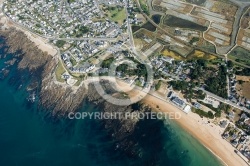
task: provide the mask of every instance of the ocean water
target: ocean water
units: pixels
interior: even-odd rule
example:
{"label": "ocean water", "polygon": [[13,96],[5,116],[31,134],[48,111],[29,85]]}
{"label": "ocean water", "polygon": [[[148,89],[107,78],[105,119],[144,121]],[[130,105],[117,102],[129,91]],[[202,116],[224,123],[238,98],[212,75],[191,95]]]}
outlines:
{"label": "ocean water", "polygon": [[[159,120],[146,120],[142,121],[137,125],[134,133],[124,139],[134,147],[126,150],[118,148],[120,141],[114,139],[109,131],[105,130],[103,123],[99,120],[92,120],[88,119],[82,120],[69,120],[65,118],[59,118],[51,117],[50,114],[39,106],[37,100],[34,104],[26,100],[30,92],[27,91],[27,86],[32,80],[37,79],[34,75],[24,71],[20,72],[16,70],[16,65],[9,67],[4,63],[13,56],[8,54],[7,58],[0,59],[0,70],[4,69],[10,69],[9,75],[5,78],[1,72],[0,77],[0,166],[60,166],[117,166],[148,165],[152,166],[156,165],[163,166],[216,166],[221,164],[215,156],[204,147],[195,139],[174,122],[169,120],[165,121]],[[102,111],[97,106],[84,101],[80,111]],[[5,55],[4,46],[0,50],[0,55]],[[0,45],[4,43],[4,39],[0,39]]]}

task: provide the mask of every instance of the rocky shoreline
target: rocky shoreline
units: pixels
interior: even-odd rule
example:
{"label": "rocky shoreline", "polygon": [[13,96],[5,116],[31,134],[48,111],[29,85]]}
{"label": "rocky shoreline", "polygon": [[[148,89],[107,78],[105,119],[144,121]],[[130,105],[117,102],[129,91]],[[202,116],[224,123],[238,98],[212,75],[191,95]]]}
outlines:
{"label": "rocky shoreline", "polygon": [[[91,103],[96,103],[100,109],[104,112],[111,113],[118,113],[122,116],[121,117],[120,119],[108,119],[102,120],[105,130],[107,130],[112,137],[118,142],[117,149],[120,149],[130,156],[135,157],[135,158],[140,157],[140,148],[142,148],[136,145],[137,140],[133,140],[136,132],[136,128],[138,128],[138,124],[142,121],[140,119],[130,118],[130,119],[124,116],[128,111],[129,113],[136,112],[150,112],[151,110],[152,109],[146,106],[141,103],[137,103],[127,106],[121,106],[115,105],[105,101],[99,94],[95,89],[93,84],[90,84],[89,87],[87,97],[88,101],[93,102]],[[109,88],[109,82],[107,81],[103,81],[102,83],[103,87],[105,87],[107,91],[108,91],[114,95],[119,98],[118,94],[116,92],[112,91],[112,89],[107,90],[107,88]]]}
{"label": "rocky shoreline", "polygon": [[[76,92],[73,88],[56,83],[54,79],[54,72],[57,66],[58,60],[45,52],[41,51],[35,44],[30,41],[23,32],[19,31],[14,28],[9,28],[11,29],[0,30],[0,36],[5,38],[8,49],[8,53],[15,53],[16,57],[6,63],[13,66],[16,62],[18,66],[18,71],[27,70],[31,73],[35,73],[38,81],[36,82],[32,82],[28,88],[34,89],[34,86],[40,87],[39,90],[39,104],[44,108],[51,111],[52,115],[61,116],[66,116],[70,112],[76,112],[80,107],[85,99],[92,103],[94,103],[104,112],[112,113],[117,112],[121,113],[122,117],[121,119],[106,119],[101,121],[104,127],[119,144],[116,148],[121,149],[134,157],[139,157],[139,150],[135,148],[135,142],[129,137],[134,134],[134,131],[139,121],[138,119],[126,119],[124,115],[127,112],[141,111],[142,112],[152,110],[148,107],[138,103],[128,106],[117,106],[105,101],[96,90],[93,83],[90,83],[87,90],[84,85],[79,87]],[[110,94],[122,98],[124,94],[120,94],[113,89],[108,81],[102,81],[101,83]]]}
{"label": "rocky shoreline", "polygon": [[86,94],[86,90],[84,87],[80,87],[76,93],[74,91],[72,88],[61,85],[55,83],[53,76],[55,70],[57,66],[58,60],[47,53],[41,50],[31,41],[28,38],[23,32],[16,29],[12,27],[11,28],[5,29],[1,28],[0,34],[5,40],[8,47],[8,53],[15,53],[16,57],[11,60],[7,62],[10,66],[11,65],[15,64],[17,58],[21,60],[18,63],[18,70],[23,70],[27,69],[31,73],[35,73],[37,78],[40,82],[40,104],[49,110],[51,110],[53,115],[57,114],[62,115],[68,112],[73,112],[77,110],[81,104]]}

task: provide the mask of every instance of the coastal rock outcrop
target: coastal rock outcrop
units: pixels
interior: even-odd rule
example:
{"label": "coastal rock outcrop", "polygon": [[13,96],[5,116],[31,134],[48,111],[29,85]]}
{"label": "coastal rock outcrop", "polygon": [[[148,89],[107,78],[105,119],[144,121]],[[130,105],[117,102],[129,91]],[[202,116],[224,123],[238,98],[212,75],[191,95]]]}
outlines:
{"label": "coastal rock outcrop", "polygon": [[[134,136],[136,132],[136,128],[138,128],[138,125],[140,121],[141,123],[141,119],[135,117],[127,116],[125,115],[130,115],[133,113],[140,113],[151,112],[151,108],[150,108],[146,106],[141,103],[137,103],[127,106],[123,106],[115,105],[111,103],[104,101],[104,100],[99,94],[96,90],[93,84],[90,84],[89,87],[87,97],[89,101],[97,103],[99,108],[102,108],[102,112],[104,113],[108,113],[108,115],[119,115],[119,117],[113,118],[103,119],[102,122],[104,126],[104,127],[112,136],[117,143],[116,149],[118,149],[124,152],[129,156],[136,157],[134,158],[139,158],[141,154],[140,154],[142,150],[140,148],[142,147],[137,146],[137,141],[135,137]],[[120,94],[114,90],[108,81],[102,81],[101,83],[103,88],[110,94],[114,96],[114,95],[118,98],[124,98],[123,94]]]}
{"label": "coastal rock outcrop", "polygon": [[8,52],[13,53],[20,52],[20,54],[16,54],[22,58],[18,65],[19,68],[22,69],[28,68],[30,71],[35,70],[42,66],[44,66],[47,62],[51,61],[52,57],[46,52],[44,52],[37,48],[37,46],[31,41],[30,41],[24,33],[11,27],[11,28],[3,30],[0,30],[0,32],[1,36],[5,37],[7,44],[9,47]]}
{"label": "coastal rock outcrop", "polygon": [[[38,79],[29,86],[33,91],[34,87],[39,87],[39,103],[50,111],[54,115],[66,115],[70,112],[75,112],[81,105],[84,99],[88,99],[89,102],[96,103],[97,107],[101,108],[103,113],[120,114],[119,118],[112,119],[106,119],[100,120],[103,126],[113,138],[117,144],[115,148],[120,150],[128,155],[136,158],[140,158],[143,147],[138,145],[137,140],[134,136],[140,123],[143,123],[139,118],[132,118],[125,116],[126,113],[139,112],[151,112],[150,108],[138,103],[133,104],[129,106],[121,106],[112,104],[104,100],[97,91],[93,83],[89,83],[88,89],[86,89],[84,85],[76,89],[65,84],[58,83],[55,79],[54,72],[58,63],[58,59],[53,57],[42,51],[29,40],[24,33],[13,28],[5,30],[0,30],[0,35],[4,37],[9,47],[8,50],[11,53],[15,53],[16,57],[13,58],[19,60],[11,60],[7,63],[11,64],[18,63],[18,69],[21,70],[27,69]],[[126,98],[127,96],[123,93],[118,92],[112,88],[111,83],[107,81],[101,81],[100,83],[107,93],[117,98]],[[142,137],[144,136],[138,135]]]}
{"label": "coastal rock outcrop", "polygon": [[67,112],[72,112],[77,110],[81,104],[86,94],[86,90],[84,87],[80,87],[77,92],[73,89],[67,86],[59,84],[55,81],[53,75],[55,70],[58,63],[58,60],[47,53],[41,50],[31,41],[28,38],[23,32],[15,29],[15,28],[11,27],[7,29],[0,28],[0,35],[5,38],[6,43],[8,46],[8,53],[16,53],[14,59],[7,62],[13,64],[14,64],[16,57],[18,60],[18,69],[21,70],[28,69],[30,73],[34,75],[39,80],[41,89],[40,88],[40,93],[39,100],[41,105],[46,108],[54,114],[63,115]]}

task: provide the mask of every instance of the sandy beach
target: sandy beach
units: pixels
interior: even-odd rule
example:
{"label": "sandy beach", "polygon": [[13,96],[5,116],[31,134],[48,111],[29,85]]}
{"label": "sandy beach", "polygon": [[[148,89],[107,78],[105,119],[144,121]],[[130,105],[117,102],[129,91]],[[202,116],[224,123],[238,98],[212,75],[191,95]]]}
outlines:
{"label": "sandy beach", "polygon": [[243,159],[234,152],[234,147],[220,136],[223,130],[221,127],[216,125],[212,123],[207,124],[208,119],[204,118],[200,118],[197,114],[191,112],[187,114],[183,112],[174,106],[155,97],[150,95],[147,95],[143,100],[143,102],[147,104],[157,111],[168,112],[177,112],[181,113],[181,118],[176,120],[175,121],[183,128],[196,138],[205,146],[224,162],[226,165],[233,166],[239,165],[243,166],[248,164],[243,160]]}
{"label": "sandy beach", "polygon": [[[142,101],[148,105],[156,111],[171,113],[177,113],[181,115],[181,119],[175,119],[175,121],[195,138],[197,139],[215,155],[226,165],[231,166],[247,166],[248,164],[239,156],[234,152],[235,148],[229,143],[221,137],[224,129],[219,126],[212,123],[207,123],[209,119],[202,118],[198,115],[192,112],[190,112],[187,114],[182,111],[173,105],[167,102],[162,100],[160,95],[155,92],[147,95]],[[128,92],[132,88],[127,84],[118,80],[116,80],[119,85],[119,88],[123,89],[123,91],[127,91],[131,97],[135,95],[140,97],[145,95],[145,92],[134,89],[132,91]]]}
{"label": "sandy beach", "polygon": [[[223,129],[211,123],[207,124],[208,119],[203,118],[202,120],[198,115],[191,112],[188,114],[186,114],[174,106],[156,97],[151,95],[147,95],[142,101],[152,107],[155,111],[170,112],[179,112],[181,115],[181,119],[177,119],[176,122],[193,136],[198,139],[201,143],[209,149],[223,161],[226,165],[233,166],[243,166],[247,165],[245,161],[237,155],[234,151],[234,147],[221,137],[221,132],[222,134]],[[35,43],[38,47],[40,49],[47,52],[53,56],[57,54],[57,49],[56,49],[48,43],[48,41],[39,36],[32,34],[23,28],[14,24],[7,19],[4,15],[1,15],[0,23],[4,24],[6,28],[13,26],[22,31],[27,35],[29,39]],[[135,95],[138,96],[138,99],[146,94],[139,90],[134,90],[128,93],[133,96]],[[124,91],[128,91],[132,89],[126,83],[118,81]],[[0,4],[4,1],[0,0]],[[157,95],[155,92],[153,95]]]}
{"label": "sandy beach", "polygon": [[[239,157],[234,151],[233,147],[221,137],[222,130],[220,127],[213,124],[207,124],[206,125],[207,121],[204,117],[203,120],[197,115],[191,112],[188,114],[186,114],[174,106],[156,97],[151,95],[147,95],[142,101],[152,107],[155,111],[170,112],[178,112],[182,115],[180,119],[176,120],[176,122],[193,136],[197,139],[217,156],[226,164],[224,165],[234,166],[239,165],[243,166],[247,165],[244,160]],[[29,39],[35,43],[38,47],[40,49],[47,52],[53,56],[57,54],[57,50],[55,48],[48,44],[46,40],[34,34],[32,34],[21,27],[16,26],[12,23],[7,20],[3,15],[0,20],[0,23],[4,23],[6,28],[13,26],[22,31],[27,35]],[[138,100],[142,99],[146,92],[144,92],[137,90],[130,91],[131,87],[127,84],[123,82],[118,81],[120,85],[118,89],[122,89],[126,92],[131,91],[128,93],[132,96],[138,96]]]}

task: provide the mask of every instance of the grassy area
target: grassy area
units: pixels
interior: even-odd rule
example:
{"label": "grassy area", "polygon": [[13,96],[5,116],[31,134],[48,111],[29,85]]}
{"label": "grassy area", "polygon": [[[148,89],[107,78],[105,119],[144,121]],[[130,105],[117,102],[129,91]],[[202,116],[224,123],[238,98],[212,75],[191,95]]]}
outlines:
{"label": "grassy area", "polygon": [[141,8],[145,14],[150,15],[149,9],[147,5],[147,0],[139,0],[139,1]]}
{"label": "grassy area", "polygon": [[195,50],[194,53],[193,53],[186,58],[189,59],[202,59],[209,60],[213,60],[217,59],[217,57],[213,55],[209,54],[206,53],[199,50]]}
{"label": "grassy area", "polygon": [[79,37],[81,37],[85,34],[89,32],[89,28],[81,25],[77,27],[78,29],[78,31],[74,30],[74,36]]}
{"label": "grassy area", "polygon": [[75,86],[79,86],[80,85],[82,81],[78,80],[74,85]]}
{"label": "grassy area", "polygon": [[160,89],[161,85],[161,80],[159,81],[158,82],[155,86],[155,89],[158,90]]}
{"label": "grassy area", "polygon": [[68,3],[72,3],[76,1],[74,0],[67,0]]}
{"label": "grassy area", "polygon": [[49,9],[50,12],[54,12],[55,11],[55,7],[53,6],[52,5]]}
{"label": "grassy area", "polygon": [[206,1],[207,0],[185,0],[188,2],[193,4],[200,5],[204,4]]}
{"label": "grassy area", "polygon": [[77,81],[74,85],[75,86],[79,86],[82,82],[86,76],[87,75],[82,75],[78,77],[74,77],[74,79],[78,80]]}
{"label": "grassy area", "polygon": [[210,65],[215,65],[223,63],[223,60],[220,58],[216,58],[218,59],[210,60],[209,60],[207,64]]}
{"label": "grassy area", "polygon": [[210,119],[213,119],[214,117],[213,113],[211,111],[207,112],[204,111],[199,109],[196,109],[192,107],[192,112],[193,112],[199,115],[201,118],[206,117]]}
{"label": "grassy area", "polygon": [[167,26],[174,27],[184,28],[197,30],[202,31],[206,31],[207,29],[207,27],[203,26],[187,20],[177,17],[169,15],[168,15],[164,18],[163,23],[163,24]]}
{"label": "grassy area", "polygon": [[114,62],[114,58],[112,57],[110,58],[108,58],[103,61],[101,65],[102,68],[110,68],[110,65]]}
{"label": "grassy area", "polygon": [[206,53],[199,50],[195,50],[195,51],[185,58],[181,56],[175,52],[167,49],[165,49],[162,53],[162,55],[174,58],[176,60],[187,60],[198,59],[202,59],[212,61],[217,59],[217,57],[211,54]]}
{"label": "grassy area", "polygon": [[205,85],[205,90],[206,90],[215,94],[219,96],[224,98],[228,98],[227,87],[227,77],[226,79],[227,73],[227,68],[223,65],[221,65],[218,70],[216,75],[210,75],[205,81],[206,87]]}
{"label": "grassy area", "polygon": [[126,13],[125,8],[119,7],[108,7],[107,9],[108,13],[107,13],[109,18],[113,21],[118,23],[118,24],[122,25],[123,23],[126,18]]}
{"label": "grassy area", "polygon": [[198,37],[193,37],[190,41],[189,43],[192,45],[193,43],[198,42],[200,38]]}
{"label": "grassy area", "polygon": [[141,87],[142,86],[140,81],[138,79],[135,81],[135,85]]}
{"label": "grassy area", "polygon": [[201,48],[208,52],[215,53],[216,53],[216,49],[214,45],[213,44],[209,42],[204,40],[202,44],[203,45],[200,45]]}
{"label": "grassy area", "polygon": [[63,40],[59,40],[56,42],[56,46],[60,48],[63,47],[66,42]]}
{"label": "grassy area", "polygon": [[176,60],[184,60],[184,58],[176,53],[167,49],[166,49],[161,53],[165,56],[167,56],[175,59]]}
{"label": "grassy area", "polygon": [[59,62],[55,72],[57,81],[61,82],[65,82],[64,78],[63,80],[62,78],[62,74],[66,72],[63,67],[61,62]]}
{"label": "grassy area", "polygon": [[73,66],[77,65],[77,63],[75,59],[73,58],[71,58],[70,61],[71,62]]}
{"label": "grassy area", "polygon": [[250,51],[247,50],[241,47],[237,47],[229,54],[228,58],[237,62],[250,66]]}

